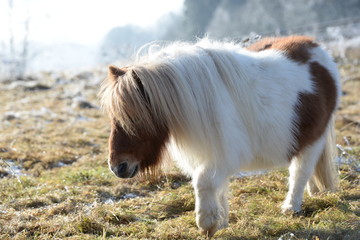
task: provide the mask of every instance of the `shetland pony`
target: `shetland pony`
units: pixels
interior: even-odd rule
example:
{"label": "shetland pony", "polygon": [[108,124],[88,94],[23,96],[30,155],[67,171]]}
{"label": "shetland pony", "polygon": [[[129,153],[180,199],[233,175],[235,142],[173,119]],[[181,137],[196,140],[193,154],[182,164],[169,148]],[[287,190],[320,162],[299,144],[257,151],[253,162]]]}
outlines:
{"label": "shetland pony", "polygon": [[334,141],[333,114],[339,103],[340,91],[339,77],[336,66],[331,58],[313,39],[302,36],[291,36],[278,38],[268,38],[261,40],[245,49],[235,44],[212,41],[205,39],[193,44],[177,42],[163,47],[155,46],[149,47],[149,51],[136,59],[131,65],[121,68],[110,65],[108,77],[104,82],[100,93],[103,108],[109,113],[111,120],[111,132],[109,140],[109,166],[116,176],[123,178],[133,178],[139,171],[148,172],[154,171],[160,164],[165,152],[169,153],[183,171],[191,176],[196,198],[196,222],[201,231],[211,237],[218,229],[228,226],[228,204],[227,197],[229,177],[239,171],[266,169],[290,165],[289,190],[282,207],[283,211],[300,212],[304,190],[306,186],[310,195],[320,191],[332,191],[337,189],[337,179],[333,161]]}

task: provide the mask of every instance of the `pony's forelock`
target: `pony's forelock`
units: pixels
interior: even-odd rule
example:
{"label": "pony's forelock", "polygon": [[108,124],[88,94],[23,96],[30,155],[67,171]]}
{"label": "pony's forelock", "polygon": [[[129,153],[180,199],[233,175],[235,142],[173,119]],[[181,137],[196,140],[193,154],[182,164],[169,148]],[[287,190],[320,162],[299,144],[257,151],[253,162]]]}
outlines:
{"label": "pony's forelock", "polygon": [[152,133],[156,132],[156,125],[154,122],[154,117],[151,113],[149,104],[144,97],[140,88],[138,80],[133,72],[133,69],[129,69],[124,75],[119,77],[115,80],[110,78],[105,79],[102,84],[100,92],[102,109],[104,109],[109,115],[110,119],[118,122],[125,132],[132,135],[137,135],[141,131],[144,133]]}

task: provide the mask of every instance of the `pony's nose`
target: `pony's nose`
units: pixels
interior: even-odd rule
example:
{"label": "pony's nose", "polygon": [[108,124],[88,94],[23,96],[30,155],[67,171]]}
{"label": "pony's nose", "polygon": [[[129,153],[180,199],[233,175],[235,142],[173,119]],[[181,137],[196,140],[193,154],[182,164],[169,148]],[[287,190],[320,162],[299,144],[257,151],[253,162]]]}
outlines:
{"label": "pony's nose", "polygon": [[123,162],[112,169],[116,176],[121,178],[125,177],[128,166],[127,162]]}

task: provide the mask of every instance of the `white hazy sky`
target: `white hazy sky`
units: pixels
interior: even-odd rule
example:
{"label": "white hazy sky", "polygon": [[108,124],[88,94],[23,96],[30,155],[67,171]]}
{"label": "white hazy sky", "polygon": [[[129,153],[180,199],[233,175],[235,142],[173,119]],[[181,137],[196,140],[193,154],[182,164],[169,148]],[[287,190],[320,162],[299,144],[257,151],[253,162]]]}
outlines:
{"label": "white hazy sky", "polygon": [[[30,39],[34,41],[47,43],[52,42],[72,42],[91,45],[99,42],[109,30],[114,27],[128,24],[132,24],[147,27],[156,22],[160,17],[169,12],[180,12],[183,0],[13,0],[12,24],[15,37],[19,40],[23,37],[24,23],[28,15],[30,18]],[[0,41],[7,41],[9,38],[9,0],[0,0]]]}

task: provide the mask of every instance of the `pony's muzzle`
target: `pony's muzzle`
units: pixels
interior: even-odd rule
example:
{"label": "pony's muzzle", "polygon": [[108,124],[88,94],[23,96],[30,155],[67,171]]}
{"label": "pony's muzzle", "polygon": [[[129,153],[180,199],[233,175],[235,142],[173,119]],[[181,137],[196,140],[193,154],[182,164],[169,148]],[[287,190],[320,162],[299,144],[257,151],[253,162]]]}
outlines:
{"label": "pony's muzzle", "polygon": [[126,171],[128,167],[128,166],[127,162],[126,162],[119,164],[114,170],[115,174],[118,176],[120,176],[124,174],[125,172],[126,174]]}
{"label": "pony's muzzle", "polygon": [[134,177],[137,173],[139,169],[139,168],[138,164],[137,164],[130,166],[127,162],[123,162],[115,166],[112,166],[110,167],[112,171],[117,177],[122,178],[130,178]]}

